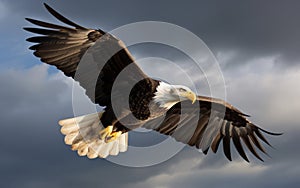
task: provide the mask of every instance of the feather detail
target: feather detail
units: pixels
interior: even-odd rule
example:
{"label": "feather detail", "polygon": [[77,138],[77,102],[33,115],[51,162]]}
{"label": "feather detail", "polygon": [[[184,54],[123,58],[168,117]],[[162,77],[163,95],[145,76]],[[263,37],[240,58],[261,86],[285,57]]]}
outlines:
{"label": "feather detail", "polygon": [[87,156],[90,160],[98,157],[105,158],[110,155],[117,155],[121,152],[127,151],[128,145],[128,133],[124,133],[118,138],[114,141],[107,143],[99,138],[99,132],[105,128],[101,125],[100,120],[103,112],[98,112],[100,113],[96,113],[78,117],[61,120],[58,123],[62,126],[61,131],[65,136],[64,140],[67,145],[71,145],[72,150],[77,152],[79,156]]}

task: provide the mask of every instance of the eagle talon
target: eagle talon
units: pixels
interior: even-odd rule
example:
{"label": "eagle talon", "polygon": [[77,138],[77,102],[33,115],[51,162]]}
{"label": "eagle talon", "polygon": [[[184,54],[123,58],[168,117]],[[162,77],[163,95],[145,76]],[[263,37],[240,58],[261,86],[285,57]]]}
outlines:
{"label": "eagle talon", "polygon": [[116,132],[114,132],[109,135],[109,136],[105,138],[105,142],[107,143],[111,142],[115,140],[120,136],[121,136],[122,132],[120,131]]}
{"label": "eagle talon", "polygon": [[111,125],[107,127],[99,132],[100,138],[102,140],[106,140],[108,136],[109,137],[111,135],[113,128],[113,126]]}

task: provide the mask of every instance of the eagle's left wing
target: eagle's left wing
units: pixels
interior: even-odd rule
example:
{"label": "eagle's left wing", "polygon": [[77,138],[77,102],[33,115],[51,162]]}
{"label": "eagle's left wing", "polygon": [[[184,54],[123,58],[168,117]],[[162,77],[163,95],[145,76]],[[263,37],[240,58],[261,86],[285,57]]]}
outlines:
{"label": "eagle's left wing", "polygon": [[[112,35],[99,29],[92,29],[81,26],[68,19],[56,11],[48,5],[44,4],[46,8],[53,16],[66,25],[66,26],[59,25],[28,18],[25,19],[38,27],[26,27],[25,30],[40,35],[28,38],[27,41],[37,43],[29,48],[34,51],[34,55],[40,58],[42,62],[50,65],[55,66],[67,76],[71,77],[81,85],[86,91],[87,96],[91,99],[91,101],[102,106],[111,106],[111,97],[113,84],[122,71],[126,69],[128,73],[119,85],[118,90],[113,94],[120,96],[124,94],[118,91],[128,87],[127,83],[134,83],[148,77],[139,67],[135,62],[133,57],[123,42]],[[121,97],[115,97],[115,99],[121,99]]]}
{"label": "eagle's left wing", "polygon": [[178,103],[171,108],[167,113],[162,123],[157,125],[153,124],[147,124],[143,127],[152,129],[166,135],[169,135],[173,137],[178,141],[195,147],[202,150],[206,155],[210,147],[215,154],[217,152],[220,142],[223,141],[223,149],[226,156],[231,161],[230,141],[232,140],[239,154],[247,161],[249,161],[241,143],[241,139],[242,139],[247,148],[254,154],[254,156],[263,161],[256,151],[255,146],[264,153],[266,152],[260,141],[261,140],[270,145],[269,143],[263,135],[262,132],[272,135],[281,135],[279,134],[266,131],[253,124],[246,117],[249,115],[244,114],[228,103],[222,100],[208,97],[199,96],[197,97],[198,103],[192,104],[188,101]]}

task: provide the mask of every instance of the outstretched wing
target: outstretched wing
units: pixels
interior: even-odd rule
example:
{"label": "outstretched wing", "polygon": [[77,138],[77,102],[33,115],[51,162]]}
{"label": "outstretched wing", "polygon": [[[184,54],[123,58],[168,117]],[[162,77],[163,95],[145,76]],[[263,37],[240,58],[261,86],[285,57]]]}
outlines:
{"label": "outstretched wing", "polygon": [[163,134],[172,136],[178,141],[195,147],[202,150],[206,155],[210,147],[215,154],[217,152],[220,142],[223,141],[223,150],[227,158],[231,161],[230,143],[232,139],[234,145],[238,152],[248,163],[249,161],[241,142],[242,139],[247,148],[254,154],[254,156],[263,161],[256,151],[255,146],[264,153],[266,154],[266,152],[260,141],[261,140],[267,144],[270,145],[269,143],[263,135],[262,132],[272,135],[280,135],[280,134],[268,132],[260,128],[253,124],[246,118],[249,115],[244,114],[228,103],[222,100],[208,97],[199,96],[197,97],[198,103],[192,104],[188,100],[175,105],[168,111],[162,123],[158,125],[152,124],[147,124],[143,127],[153,129]]}
{"label": "outstretched wing", "polygon": [[[78,81],[82,87],[86,89],[86,93],[93,102],[105,106],[110,104],[112,86],[116,78],[123,69],[129,65],[130,65],[131,74],[128,74],[126,79],[130,80],[134,83],[142,78],[147,77],[135,63],[133,58],[124,44],[119,40],[113,36],[101,30],[89,29],[81,26],[67,19],[46,4],[44,4],[47,10],[55,17],[62,22],[70,26],[67,27],[28,18],[25,19],[41,28],[23,28],[26,30],[33,33],[40,34],[40,36],[36,36],[26,39],[30,42],[37,43],[29,48],[34,51],[34,55],[40,58],[42,62],[55,66],[67,76],[71,77]],[[91,55],[91,59],[89,61],[85,61],[79,64],[80,61],[87,52]],[[93,49],[87,51],[92,45]]]}

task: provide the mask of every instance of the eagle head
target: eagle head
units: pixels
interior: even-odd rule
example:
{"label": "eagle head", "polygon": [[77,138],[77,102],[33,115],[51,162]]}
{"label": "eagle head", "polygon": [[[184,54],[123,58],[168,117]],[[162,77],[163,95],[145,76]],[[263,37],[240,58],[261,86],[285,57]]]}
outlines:
{"label": "eagle head", "polygon": [[154,102],[156,102],[161,107],[163,107],[169,109],[174,105],[177,103],[182,101],[189,100],[193,103],[196,101],[196,94],[189,88],[185,86],[181,85],[174,85],[168,84],[164,82],[160,82],[156,89],[156,91],[154,94]]}

